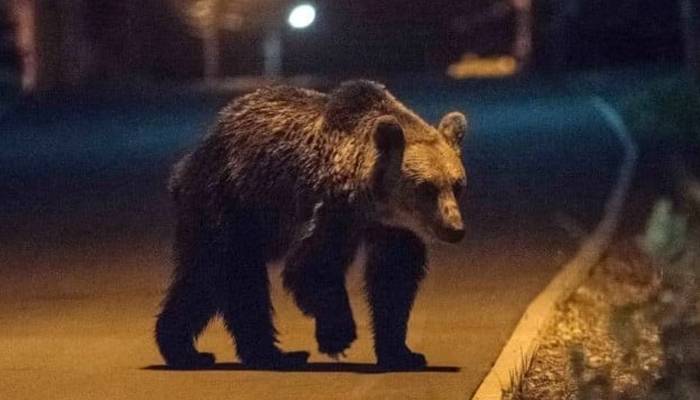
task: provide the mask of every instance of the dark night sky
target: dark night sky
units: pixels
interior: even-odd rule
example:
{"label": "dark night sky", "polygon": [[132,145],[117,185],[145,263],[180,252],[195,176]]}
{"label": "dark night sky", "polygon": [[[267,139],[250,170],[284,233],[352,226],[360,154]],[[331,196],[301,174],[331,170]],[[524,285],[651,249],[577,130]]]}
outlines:
{"label": "dark night sky", "polygon": [[489,1],[406,1],[388,0],[390,1],[319,2],[319,20],[313,31],[287,33],[288,56],[286,60],[290,69],[300,71],[318,69],[341,71],[346,70],[359,70],[365,72],[379,72],[416,71],[438,69],[442,71],[449,61],[458,59],[464,51],[485,50],[492,52],[504,52],[508,50],[510,34],[509,25],[505,19],[495,20],[495,27],[483,26],[480,41],[472,40],[466,35],[459,36],[454,28],[461,18],[489,8]]}
{"label": "dark night sky", "polygon": [[[478,18],[479,14],[485,14],[496,2],[492,0],[458,1],[450,0],[415,0],[411,1],[386,0],[382,1],[318,1],[319,19],[313,30],[302,32],[288,32],[286,66],[291,72],[346,71],[381,72],[443,70],[448,63],[457,59],[465,52],[473,52],[484,55],[507,53],[511,47],[513,14],[507,10],[490,18]],[[567,66],[572,67],[593,67],[638,62],[679,61],[682,53],[678,8],[675,2],[648,0],[623,0],[617,1],[588,0],[580,2],[578,14],[571,18],[566,40],[555,42],[555,46],[567,46]],[[535,0],[536,46],[538,56],[547,56],[540,48],[547,45],[546,26],[552,22],[552,16],[547,7],[556,0]]]}

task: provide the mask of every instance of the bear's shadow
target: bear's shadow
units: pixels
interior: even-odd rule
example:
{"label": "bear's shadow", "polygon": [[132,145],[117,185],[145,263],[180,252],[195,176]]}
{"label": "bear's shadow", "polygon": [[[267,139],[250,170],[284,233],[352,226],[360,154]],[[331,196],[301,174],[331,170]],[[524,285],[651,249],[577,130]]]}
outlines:
{"label": "bear's shadow", "polygon": [[142,368],[142,370],[169,371],[177,372],[182,371],[196,372],[203,371],[259,371],[282,372],[325,373],[346,373],[369,374],[394,373],[455,373],[460,372],[460,368],[453,366],[429,366],[417,370],[413,369],[403,370],[391,370],[380,368],[376,364],[364,363],[330,362],[312,362],[300,367],[285,369],[264,369],[248,367],[240,363],[217,363],[209,368],[191,369],[177,369],[171,368],[165,365],[150,365]]}

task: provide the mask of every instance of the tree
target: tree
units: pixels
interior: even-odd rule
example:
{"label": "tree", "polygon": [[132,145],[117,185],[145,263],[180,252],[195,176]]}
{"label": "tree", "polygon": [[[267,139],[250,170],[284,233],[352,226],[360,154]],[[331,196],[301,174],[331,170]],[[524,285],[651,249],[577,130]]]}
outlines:
{"label": "tree", "polygon": [[700,28],[698,25],[698,18],[700,15],[700,0],[680,0],[681,17],[685,46],[685,58],[687,67],[694,76],[700,77]]}
{"label": "tree", "polygon": [[575,58],[576,46],[580,46],[578,39],[581,27],[580,22],[582,5],[580,0],[540,0],[535,3],[536,11],[536,20],[537,37],[535,41],[535,62],[541,67],[551,70],[561,70],[571,65]]}
{"label": "tree", "polygon": [[208,81],[214,81],[221,77],[221,32],[226,31],[238,32],[243,30],[262,27],[271,29],[281,20],[282,12],[287,1],[283,0],[171,0],[174,7],[178,10],[189,26],[193,28],[194,34],[201,38],[204,64],[204,78]]}
{"label": "tree", "polygon": [[532,0],[510,0],[513,9],[515,14],[515,36],[513,46],[513,54],[516,59],[521,70],[525,69],[529,67],[532,50]]}
{"label": "tree", "polygon": [[90,74],[93,57],[86,31],[85,0],[38,1],[34,0],[12,0],[9,4],[16,30],[16,43],[22,66],[22,86],[27,93],[63,85],[79,85],[85,82]]}
{"label": "tree", "polygon": [[15,29],[14,36],[14,40],[20,64],[22,89],[26,92],[31,92],[37,89],[39,81],[38,49],[36,47],[36,18],[33,1],[27,0],[13,0],[7,6]]}

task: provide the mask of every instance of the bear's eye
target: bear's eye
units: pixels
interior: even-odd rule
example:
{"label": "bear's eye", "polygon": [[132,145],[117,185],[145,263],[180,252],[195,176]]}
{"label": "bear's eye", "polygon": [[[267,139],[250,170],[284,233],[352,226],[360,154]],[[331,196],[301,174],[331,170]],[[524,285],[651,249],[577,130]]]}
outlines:
{"label": "bear's eye", "polygon": [[439,192],[437,186],[432,183],[428,182],[422,182],[418,184],[416,189],[419,196],[423,198],[428,199],[436,198]]}

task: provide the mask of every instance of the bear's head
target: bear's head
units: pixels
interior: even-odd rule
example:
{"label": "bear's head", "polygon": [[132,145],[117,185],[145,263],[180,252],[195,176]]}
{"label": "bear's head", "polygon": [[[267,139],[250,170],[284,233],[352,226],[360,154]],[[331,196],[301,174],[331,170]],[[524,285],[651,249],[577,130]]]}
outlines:
{"label": "bear's head", "polygon": [[372,135],[377,153],[372,190],[381,223],[410,229],[421,235],[426,233],[443,241],[453,243],[460,241],[464,236],[465,230],[459,204],[467,182],[466,174],[461,155],[461,142],[467,131],[467,119],[462,113],[454,112],[445,115],[437,127],[431,127],[407,109],[403,109],[377,117],[374,122]]}

